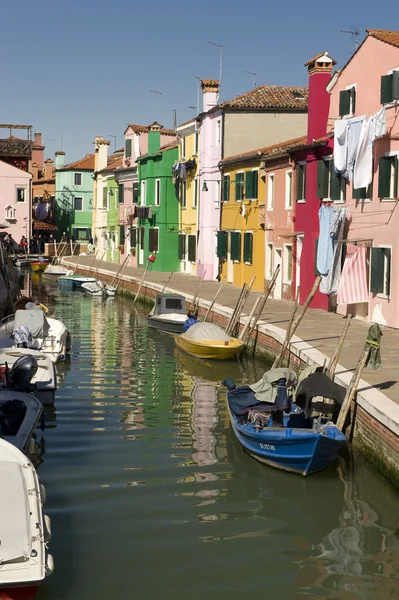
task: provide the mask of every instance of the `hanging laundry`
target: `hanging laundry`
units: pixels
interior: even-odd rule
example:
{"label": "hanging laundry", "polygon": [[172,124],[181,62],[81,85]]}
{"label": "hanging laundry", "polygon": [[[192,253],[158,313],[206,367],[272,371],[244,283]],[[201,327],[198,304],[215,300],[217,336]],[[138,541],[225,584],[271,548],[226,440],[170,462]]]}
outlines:
{"label": "hanging laundry", "polygon": [[378,137],[383,136],[386,132],[386,109],[384,105],[374,116],[374,127],[373,140]]}
{"label": "hanging laundry", "polygon": [[330,234],[332,213],[333,208],[322,204],[319,210],[319,237],[317,249],[317,270],[322,275],[327,275],[333,259],[333,242]]}
{"label": "hanging laundry", "polygon": [[349,244],[347,247],[347,254],[342,272],[341,278],[337,292],[337,300],[338,304],[351,304],[364,302],[368,302],[369,296],[367,281],[367,275],[366,260],[367,250],[365,246],[357,246]]}
{"label": "hanging laundry", "polygon": [[372,171],[373,167],[372,152],[372,146],[374,126],[374,117],[371,117],[363,122],[355,161],[354,170],[353,185],[354,189],[365,188],[372,182]]}
{"label": "hanging laundry", "polygon": [[349,181],[353,181],[353,173],[362,127],[363,121],[364,123],[366,116],[356,117],[350,119],[348,130],[347,141],[347,162],[346,169],[347,175],[345,175]]}
{"label": "hanging laundry", "polygon": [[345,223],[347,212],[347,208],[338,208],[334,207],[331,223],[331,235],[333,243],[333,260],[327,276],[322,276],[319,288],[320,292],[328,295],[336,292],[338,287],[341,275],[342,247],[341,241],[344,235]]}
{"label": "hanging laundry", "polygon": [[338,120],[335,122],[334,135],[334,162],[335,168],[338,173],[344,174],[347,169],[347,138],[349,121],[347,118],[342,120]]}

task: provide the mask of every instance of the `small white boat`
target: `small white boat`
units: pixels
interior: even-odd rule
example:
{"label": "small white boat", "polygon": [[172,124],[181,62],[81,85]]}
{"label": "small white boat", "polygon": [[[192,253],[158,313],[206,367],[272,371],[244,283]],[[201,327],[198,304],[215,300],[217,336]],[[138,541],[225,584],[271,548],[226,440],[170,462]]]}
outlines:
{"label": "small white boat", "polygon": [[57,377],[54,363],[49,356],[41,351],[31,349],[14,347],[12,348],[0,349],[0,368],[7,364],[10,370],[15,363],[20,357],[28,355],[34,357],[38,364],[38,368],[35,374],[31,380],[35,397],[45,406],[49,406],[54,404],[55,397],[55,393],[57,389]]}
{"label": "small white boat", "polygon": [[46,275],[57,276],[64,276],[68,273],[69,269],[60,265],[49,264],[42,273]]}
{"label": "small white boat", "polygon": [[164,293],[156,295],[155,303],[153,308],[147,318],[148,326],[152,328],[171,333],[179,334],[184,332],[184,325],[188,318],[187,313],[185,297],[179,295]]}
{"label": "small white boat", "polygon": [[81,287],[84,289],[85,293],[86,293],[91,296],[103,296],[105,292],[105,284],[100,280],[94,280],[96,281],[85,283],[83,283]]}
{"label": "small white boat", "polygon": [[0,530],[1,534],[0,555],[0,598],[7,600],[33,600],[42,581],[54,571],[54,564],[53,557],[48,553],[47,545],[51,538],[51,523],[49,517],[43,514],[43,505],[45,501],[45,489],[39,482],[34,466],[19,450],[5,440],[0,439],[0,479],[2,486],[0,497]]}
{"label": "small white boat", "polygon": [[[25,454],[31,454],[33,450],[31,443],[31,439],[42,413],[43,407],[40,401],[33,395],[26,393],[4,388],[0,390],[0,437],[1,437],[12,444]],[[0,531],[0,541],[1,539],[1,529]]]}

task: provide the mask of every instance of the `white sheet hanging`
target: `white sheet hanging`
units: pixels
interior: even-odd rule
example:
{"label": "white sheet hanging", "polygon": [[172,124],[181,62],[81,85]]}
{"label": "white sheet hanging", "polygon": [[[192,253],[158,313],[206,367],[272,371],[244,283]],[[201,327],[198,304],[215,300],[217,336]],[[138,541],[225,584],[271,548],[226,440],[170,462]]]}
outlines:
{"label": "white sheet hanging", "polygon": [[372,170],[373,166],[372,155],[372,146],[374,127],[374,116],[363,122],[360,137],[354,168],[353,185],[354,189],[366,188],[372,181]]}
{"label": "white sheet hanging", "polygon": [[342,174],[346,173],[347,165],[347,138],[349,119],[344,119],[342,120],[338,120],[335,122],[334,133],[334,164],[336,171]]}

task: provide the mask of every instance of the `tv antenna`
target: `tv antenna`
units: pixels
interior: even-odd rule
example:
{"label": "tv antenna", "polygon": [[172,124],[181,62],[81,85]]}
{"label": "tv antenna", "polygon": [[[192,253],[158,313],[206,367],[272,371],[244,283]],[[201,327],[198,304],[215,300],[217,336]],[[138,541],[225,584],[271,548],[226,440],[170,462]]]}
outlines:
{"label": "tv antenna", "polygon": [[356,30],[340,30],[341,33],[345,33],[354,36],[355,40],[355,49],[357,50],[359,46],[358,38],[359,34],[360,33]]}

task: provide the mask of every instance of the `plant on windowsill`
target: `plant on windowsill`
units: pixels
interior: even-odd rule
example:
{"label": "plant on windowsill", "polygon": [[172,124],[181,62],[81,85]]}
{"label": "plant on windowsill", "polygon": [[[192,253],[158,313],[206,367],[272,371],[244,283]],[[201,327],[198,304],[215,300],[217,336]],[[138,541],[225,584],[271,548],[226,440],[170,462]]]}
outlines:
{"label": "plant on windowsill", "polygon": [[136,256],[136,250],[135,248],[131,248],[130,253],[131,251],[131,254],[133,257]]}
{"label": "plant on windowsill", "polygon": [[118,248],[121,253],[124,253],[125,249],[125,246],[123,245],[119,245]]}

